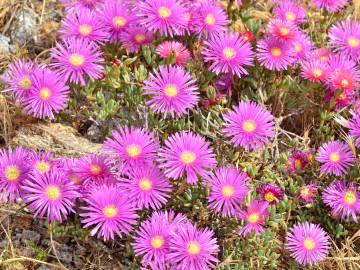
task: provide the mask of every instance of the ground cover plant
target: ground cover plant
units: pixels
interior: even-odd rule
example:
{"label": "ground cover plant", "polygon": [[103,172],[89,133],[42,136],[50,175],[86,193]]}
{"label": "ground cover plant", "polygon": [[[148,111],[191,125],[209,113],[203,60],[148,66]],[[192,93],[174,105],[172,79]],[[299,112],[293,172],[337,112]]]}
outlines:
{"label": "ground cover plant", "polygon": [[[360,269],[360,202],[358,149],[360,145],[360,97],[358,91],[360,84],[360,23],[356,20],[360,2],[325,0],[300,1],[290,0],[254,1],[174,0],[60,0],[63,13],[54,45],[44,53],[45,58],[30,57],[13,57],[1,76],[3,104],[10,108],[8,113],[19,128],[28,123],[59,123],[73,126],[83,135],[90,125],[98,129],[98,136],[90,139],[101,144],[100,150],[82,155],[25,147],[5,138],[0,151],[0,201],[7,214],[0,221],[19,214],[28,215],[47,231],[51,245],[49,249],[54,256],[45,256],[44,250],[29,242],[24,242],[40,255],[35,258],[15,254],[9,231],[1,223],[5,240],[0,257],[0,265],[10,269],[19,262],[24,262],[25,269],[37,269],[39,265],[63,269],[168,269],[172,270],[243,269]],[[64,262],[59,258],[54,238],[58,244],[64,239],[74,245],[90,243],[105,250],[112,267],[93,263]]]}

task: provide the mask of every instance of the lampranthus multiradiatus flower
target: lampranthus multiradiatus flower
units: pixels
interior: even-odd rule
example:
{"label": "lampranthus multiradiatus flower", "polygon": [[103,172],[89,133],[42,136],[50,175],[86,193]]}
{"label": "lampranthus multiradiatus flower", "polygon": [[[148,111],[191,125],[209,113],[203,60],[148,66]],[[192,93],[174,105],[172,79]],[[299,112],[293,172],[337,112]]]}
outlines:
{"label": "lampranthus multiradiatus flower", "polygon": [[226,12],[224,10],[220,5],[213,1],[207,0],[202,3],[195,11],[193,23],[193,30],[201,36],[203,34],[207,37],[211,37],[215,35],[218,35],[222,33],[227,31],[227,26],[229,23]]}
{"label": "lampranthus multiradiatus flower", "polygon": [[293,226],[288,233],[286,239],[286,249],[290,252],[292,257],[301,265],[312,265],[317,263],[321,261],[326,257],[329,252],[330,248],[330,238],[326,232],[318,225],[305,222]]}
{"label": "lampranthus multiradiatus flower", "polygon": [[217,255],[219,251],[219,247],[217,243],[217,240],[214,236],[214,232],[207,228],[203,229],[198,228],[189,222],[180,226],[176,232],[171,232],[170,245],[170,250],[168,255],[169,261],[176,267],[173,269],[209,270],[215,267],[215,263],[218,263]]}
{"label": "lampranthus multiradiatus flower", "polygon": [[322,199],[325,204],[330,207],[333,215],[342,219],[343,220],[347,220],[350,216],[356,223],[358,222],[357,217],[360,213],[360,195],[359,188],[357,184],[353,182],[339,181],[335,181],[325,189],[322,194]]}
{"label": "lampranthus multiradiatus flower", "polygon": [[148,165],[153,163],[157,156],[157,152],[159,148],[159,144],[155,139],[152,133],[140,128],[134,128],[122,127],[115,131],[113,131],[110,137],[106,139],[103,148],[105,153],[109,155],[110,160],[120,172],[126,173],[132,168],[134,168]]}
{"label": "lampranthus multiradiatus flower", "polygon": [[245,67],[254,66],[253,61],[254,55],[250,43],[245,40],[239,33],[222,33],[215,36],[205,42],[205,47],[202,53],[204,56],[204,62],[211,62],[209,69],[217,74],[224,73],[231,73],[240,77],[249,74]]}
{"label": "lampranthus multiradiatus flower", "polygon": [[339,23],[331,27],[329,34],[330,39],[329,43],[336,52],[344,53],[356,61],[360,61],[360,24],[355,21],[347,20]]}
{"label": "lampranthus multiradiatus flower", "polygon": [[302,202],[307,203],[313,203],[316,197],[317,193],[317,187],[315,184],[311,183],[306,185],[305,185],[300,188],[299,197]]}
{"label": "lampranthus multiradiatus flower", "polygon": [[36,153],[34,152],[30,154],[30,162],[31,170],[36,173],[40,174],[44,174],[50,172],[51,170],[55,170],[58,169],[59,164],[58,163],[53,157],[52,153],[47,152],[41,153]]}
{"label": "lampranthus multiradiatus flower", "polygon": [[99,17],[101,21],[104,26],[104,30],[106,30],[109,34],[109,38],[110,42],[115,43],[119,42],[124,31],[129,29],[131,26],[132,28],[137,21],[137,18],[133,11],[129,5],[129,4],[123,1],[106,1],[102,7],[101,11],[99,13]]}
{"label": "lampranthus multiradiatus flower", "polygon": [[187,23],[185,15],[186,9],[183,2],[178,0],[149,0],[145,1],[138,1],[136,5],[139,18],[139,24],[153,32],[159,31],[161,35],[167,36],[171,36],[183,33],[183,32],[187,25]]}
{"label": "lampranthus multiradiatus flower", "polygon": [[295,150],[294,150],[289,158],[289,162],[288,169],[287,167],[288,172],[293,173],[303,172],[305,168],[306,168],[310,161],[309,158],[309,151]]}
{"label": "lampranthus multiradiatus flower", "polygon": [[45,67],[35,69],[33,76],[33,80],[29,95],[23,101],[24,105],[24,109],[26,113],[35,117],[43,119],[46,118],[55,119],[55,113],[57,113],[64,109],[67,105],[69,100],[69,87],[64,83],[66,83],[62,77],[62,76],[56,73],[52,70]]}
{"label": "lampranthus multiradiatus flower", "polygon": [[257,193],[261,196],[261,200],[262,199],[270,204],[275,204],[282,200],[284,196],[284,193],[278,185],[274,184],[263,184],[257,189]]}
{"label": "lampranthus multiradiatus flower", "polygon": [[309,55],[309,59],[311,59],[315,61],[319,61],[323,63],[327,63],[329,60],[333,55],[333,54],[331,50],[327,48],[319,48],[312,51],[310,57]]}
{"label": "lampranthus multiradiatus flower", "polygon": [[84,200],[88,205],[81,207],[82,212],[80,214],[84,228],[94,227],[91,231],[91,235],[97,234],[97,236],[102,238],[106,241],[112,239],[117,235],[121,237],[124,234],[128,234],[136,223],[136,219],[138,216],[135,212],[136,209],[133,204],[129,202],[127,194],[121,191],[114,186],[107,186],[105,185],[93,190]]}
{"label": "lampranthus multiradiatus flower", "polygon": [[158,209],[165,204],[168,200],[170,196],[171,190],[171,185],[169,181],[163,174],[156,166],[155,164],[139,167],[134,168],[128,173],[129,179],[124,179],[120,185],[122,187],[129,197],[129,200],[135,204],[139,209]]}
{"label": "lampranthus multiradiatus flower", "polygon": [[231,137],[231,142],[235,144],[235,146],[242,146],[246,151],[260,149],[264,147],[274,135],[275,122],[272,114],[267,109],[252,101],[241,101],[238,106],[236,106],[230,111],[224,115],[225,125],[224,132],[226,137]]}
{"label": "lampranthus multiradiatus flower", "polygon": [[23,198],[29,209],[34,212],[34,217],[46,217],[49,222],[54,222],[56,221],[61,222],[67,219],[68,215],[74,211],[75,207],[75,200],[79,196],[77,189],[73,183],[69,181],[66,177],[57,170],[53,170],[43,174],[35,173],[31,174],[30,178],[25,181],[22,186]]}
{"label": "lampranthus multiradiatus flower", "polygon": [[154,112],[167,114],[168,113],[173,117],[181,116],[187,113],[189,109],[193,108],[197,105],[199,98],[198,88],[195,81],[190,74],[185,71],[185,69],[180,66],[160,66],[158,71],[155,70],[150,74],[148,79],[144,81],[144,95],[149,95],[150,99],[146,102]]}
{"label": "lampranthus multiradiatus flower", "polygon": [[166,176],[177,180],[184,176],[186,176],[187,183],[194,184],[198,182],[198,176],[205,177],[209,176],[209,170],[214,168],[216,165],[215,155],[209,143],[202,137],[196,134],[190,132],[186,132],[182,132],[176,133],[169,137],[165,142],[165,146],[159,151],[159,166],[164,172]]}
{"label": "lampranthus multiradiatus flower", "polygon": [[329,12],[337,12],[341,10],[345,5],[348,1],[349,0],[312,0],[316,7],[320,9],[322,8],[327,10]]}
{"label": "lampranthus multiradiatus flower", "polygon": [[346,174],[348,169],[353,165],[355,161],[355,157],[348,145],[340,141],[336,140],[337,141],[332,141],[325,143],[320,147],[316,156],[316,160],[322,163],[320,169],[322,173],[329,174],[333,174],[337,176],[341,176]]}
{"label": "lampranthus multiradiatus flower", "polygon": [[62,3],[64,5],[67,12],[71,12],[84,9],[89,10],[95,11],[95,10],[99,9],[104,2],[104,0],[59,0],[61,4]]}
{"label": "lampranthus multiradiatus flower", "polygon": [[257,44],[257,51],[256,55],[261,65],[270,70],[276,70],[278,71],[287,69],[291,65],[296,61],[296,54],[292,45],[290,42],[285,42],[277,39],[273,37],[266,37],[266,38],[259,40]]}
{"label": "lampranthus multiradiatus flower", "polygon": [[246,183],[248,177],[246,173],[241,172],[235,168],[231,168],[221,167],[216,170],[207,180],[210,186],[210,193],[208,197],[209,203],[209,207],[216,212],[228,217],[235,216],[240,209],[243,203],[244,198],[248,194],[249,190]]}
{"label": "lampranthus multiradiatus flower", "polygon": [[273,9],[273,13],[275,17],[275,18],[288,21],[293,23],[297,25],[304,23],[306,20],[306,11],[304,7],[301,3],[295,1],[289,0],[285,0],[281,1],[278,1]]}
{"label": "lampranthus multiradiatus flower", "polygon": [[21,192],[21,187],[23,183],[29,176],[30,169],[29,162],[29,152],[21,147],[17,147],[14,149],[10,148],[6,149],[0,149],[0,193],[4,194],[9,202],[12,203],[17,199],[20,198]]}
{"label": "lampranthus multiradiatus flower", "polygon": [[290,43],[294,41],[298,38],[299,29],[298,28],[294,23],[287,21],[276,19],[272,19],[269,23],[267,27],[268,29],[268,33],[273,37],[277,39],[286,43]]}
{"label": "lampranthus multiradiatus flower", "polygon": [[245,236],[253,232],[257,235],[261,233],[265,230],[263,227],[264,223],[265,225],[265,220],[269,214],[268,213],[268,209],[269,203],[265,201],[261,201],[255,200],[248,205],[246,210],[241,210],[238,214],[238,216],[240,220],[244,221],[245,225],[239,230],[239,234]]}
{"label": "lampranthus multiradiatus flower", "polygon": [[79,11],[67,13],[66,17],[63,19],[59,33],[62,39],[70,39],[72,38],[83,39],[94,42],[103,43],[107,41],[109,37],[109,33],[105,30],[103,25],[100,20],[101,17],[95,11],[84,9],[80,9]]}
{"label": "lampranthus multiradiatus flower", "polygon": [[37,66],[31,61],[27,61],[19,59],[14,61],[10,63],[6,72],[4,76],[1,78],[4,82],[6,87],[5,89],[6,93],[8,91],[13,98],[18,99],[22,101],[27,98],[30,94],[31,87],[33,86],[33,73]]}
{"label": "lampranthus multiradiatus flower", "polygon": [[360,116],[359,112],[355,111],[356,112],[352,112],[352,118],[348,121],[349,135],[353,137],[355,140],[355,146],[359,148],[360,148]]}
{"label": "lampranthus multiradiatus flower", "polygon": [[308,59],[310,60],[303,61],[300,63],[301,67],[301,76],[306,79],[312,82],[317,83],[324,82],[328,77],[330,72],[328,64],[320,61],[318,60],[314,60]]}
{"label": "lampranthus multiradiatus flower", "polygon": [[131,53],[135,53],[139,51],[142,46],[151,44],[153,40],[153,34],[142,27],[134,25],[130,25],[127,29],[121,32],[120,36],[120,40],[122,44],[122,45],[127,51]]}
{"label": "lampranthus multiradiatus flower", "polygon": [[308,58],[311,54],[312,50],[314,46],[310,39],[308,35],[303,32],[299,31],[297,34],[297,36],[292,42],[292,46],[295,53],[296,62],[298,63],[298,62],[302,63],[302,61]]}
{"label": "lampranthus multiradiatus flower", "polygon": [[164,42],[157,46],[156,51],[157,54],[164,59],[168,59],[173,57],[175,61],[175,64],[180,65],[184,65],[190,58],[190,52],[182,43],[174,41],[164,41]]}

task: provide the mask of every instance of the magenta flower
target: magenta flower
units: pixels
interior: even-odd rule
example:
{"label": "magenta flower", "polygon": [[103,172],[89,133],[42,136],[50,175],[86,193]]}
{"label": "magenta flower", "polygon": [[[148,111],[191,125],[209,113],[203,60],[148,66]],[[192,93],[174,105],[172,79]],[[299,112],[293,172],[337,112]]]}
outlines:
{"label": "magenta flower", "polygon": [[[71,182],[80,190],[82,189],[82,178],[75,172],[76,166],[78,159],[62,159],[61,161],[62,165],[62,169],[66,178]],[[80,196],[82,195],[81,193]]]}
{"label": "magenta flower", "polygon": [[343,221],[351,216],[353,220],[357,223],[357,215],[360,214],[360,193],[358,190],[359,187],[356,183],[352,182],[349,183],[345,181],[335,181],[323,191],[322,198],[324,203],[331,208],[333,216],[340,217]]}
{"label": "magenta flower", "polygon": [[296,54],[293,47],[292,48],[291,43],[281,41],[273,37],[267,37],[267,38],[259,40],[257,44],[257,57],[261,65],[262,65],[268,69],[272,70],[276,70],[278,71],[287,69],[291,65],[296,61]]}
{"label": "magenta flower", "polygon": [[58,171],[54,170],[46,173],[40,174],[37,173],[31,174],[30,178],[25,181],[22,186],[23,198],[24,202],[27,204],[29,209],[34,212],[34,217],[46,217],[50,223],[56,221],[61,222],[67,219],[67,216],[75,210],[75,200],[79,195],[73,183],[69,181]]}
{"label": "magenta flower", "polygon": [[199,98],[198,88],[195,81],[190,74],[185,71],[182,67],[178,66],[177,67],[171,66],[170,67],[160,66],[158,71],[154,70],[154,72],[149,75],[149,79],[144,82],[143,90],[145,90],[144,95],[150,95],[150,99],[147,103],[154,112],[167,114],[168,113],[173,117],[177,117],[186,114],[188,110],[193,108],[197,105]]}
{"label": "magenta flower", "polygon": [[332,91],[339,90],[343,90],[349,92],[351,92],[358,88],[360,84],[360,71],[357,66],[356,62],[350,59],[346,56],[342,54],[338,54],[333,56],[329,58],[329,67],[330,73],[327,79],[326,84]]}
{"label": "magenta flower", "polygon": [[274,13],[275,18],[288,21],[298,25],[304,23],[306,20],[306,11],[303,5],[300,3],[290,0],[285,0],[283,1],[279,1],[275,6],[273,10],[273,15]]}
{"label": "magenta flower", "polygon": [[269,22],[269,23],[267,27],[268,29],[268,33],[273,37],[277,39],[286,43],[288,42],[292,42],[298,39],[299,31],[298,27],[292,22],[291,22],[284,20],[274,19]]}
{"label": "magenta flower", "polygon": [[15,99],[22,101],[28,97],[30,93],[31,88],[33,85],[33,73],[36,68],[36,66],[33,62],[29,61],[20,60],[16,60],[8,65],[8,69],[2,79],[5,83],[7,87],[6,88]]}
{"label": "magenta flower", "polygon": [[149,45],[152,43],[153,39],[153,34],[142,27],[138,26],[130,25],[127,29],[121,32],[120,37],[120,42],[121,40],[123,46],[127,51],[131,53],[135,53],[138,52],[143,45]]}
{"label": "magenta flower", "polygon": [[316,7],[320,9],[321,8],[325,9],[330,12],[337,12],[341,10],[346,4],[349,1],[347,0],[312,0],[312,1],[316,6]]}
{"label": "magenta flower", "polygon": [[328,64],[320,61],[318,60],[309,60],[301,62],[301,76],[306,79],[312,82],[318,83],[323,82],[329,77],[330,72]]}
{"label": "magenta flower", "polygon": [[257,235],[265,231],[262,225],[264,225],[266,217],[268,216],[268,202],[264,201],[253,200],[247,208],[246,210],[241,210],[238,215],[241,220],[245,222],[245,226],[240,229],[239,234],[245,236],[252,232],[254,232],[256,236]]}
{"label": "magenta flower", "polygon": [[228,217],[235,216],[240,209],[244,199],[247,194],[248,194],[249,190],[246,184],[248,177],[246,173],[241,172],[235,168],[231,168],[221,167],[216,170],[214,174],[213,174],[207,179],[210,185],[210,193],[208,198],[209,202],[209,207],[216,212]]}
{"label": "magenta flower", "polygon": [[310,183],[310,184],[305,185],[300,188],[300,192],[299,196],[300,200],[306,203],[313,203],[316,197],[317,193],[317,186],[314,184]]}
{"label": "magenta flower", "polygon": [[314,50],[309,57],[311,59],[315,61],[319,61],[323,63],[327,63],[329,60],[333,55],[333,53],[327,48],[319,48]]}
{"label": "magenta flower", "polygon": [[59,32],[62,39],[73,39],[71,38],[83,39],[94,42],[103,43],[108,40],[109,33],[104,30],[104,25],[100,21],[100,16],[95,12],[91,10],[85,9],[81,9],[74,12],[69,12],[63,20]]}
{"label": "magenta flower", "polygon": [[230,22],[227,17],[227,15],[223,8],[215,2],[210,0],[206,0],[195,10],[195,14],[193,22],[193,31],[197,33],[201,36],[203,33],[207,37],[211,37],[222,33],[227,31],[227,26]]}
{"label": "magenta flower", "polygon": [[26,179],[28,178],[30,170],[29,163],[29,154],[23,147],[18,147],[14,149],[8,148],[8,150],[0,149],[0,193],[3,193],[10,203],[13,203],[16,199],[20,198],[21,192],[21,186]]}
{"label": "magenta flower", "polygon": [[71,10],[71,12],[75,10],[87,9],[91,10],[95,10],[97,9],[103,4],[104,0],[59,0],[61,4],[62,3],[65,6],[66,10]]}
{"label": "magenta flower", "polygon": [[82,211],[79,215],[83,218],[81,222],[84,224],[84,228],[94,226],[91,232],[91,236],[96,234],[101,237],[106,241],[110,239],[115,239],[115,235],[128,234],[136,223],[136,219],[138,216],[135,212],[136,208],[129,202],[128,197],[124,192],[122,192],[113,186],[104,186],[93,190],[85,199],[87,206],[81,207]]}
{"label": "magenta flower", "polygon": [[112,182],[109,178],[113,178],[109,162],[105,156],[102,155],[90,154],[87,155],[82,157],[77,160],[74,164],[73,172],[74,172],[76,176],[80,178],[80,181],[84,187],[89,186],[104,184]]}
{"label": "magenta flower", "polygon": [[143,209],[145,208],[150,209],[158,209],[162,207],[166,203],[170,196],[171,190],[171,185],[168,180],[156,166],[157,165],[152,164],[144,167],[136,167],[132,169],[129,173],[129,178],[119,185],[122,185],[128,196],[130,201],[134,203],[138,208]]}
{"label": "magenta flower", "polygon": [[126,173],[132,168],[140,167],[152,164],[156,157],[159,146],[152,133],[150,133],[143,129],[137,128],[130,128],[124,127],[112,132],[112,136],[109,138],[107,138],[104,144],[104,151],[109,155],[112,162],[121,172]]}
{"label": "magenta flower", "polygon": [[336,52],[344,53],[351,58],[356,61],[360,60],[360,24],[355,21],[346,20],[339,23],[331,27],[329,34],[329,44],[333,47]]}
{"label": "magenta flower", "polygon": [[262,199],[270,204],[275,204],[282,200],[284,196],[284,193],[278,185],[274,184],[263,184],[258,188],[257,192],[261,197]]}
{"label": "magenta flower", "polygon": [[224,132],[226,137],[232,137],[230,141],[236,145],[234,146],[242,146],[246,151],[260,149],[265,145],[269,143],[269,138],[273,138],[275,123],[274,118],[269,111],[253,101],[242,101],[235,108],[224,115],[225,125]]}
{"label": "magenta flower", "polygon": [[229,74],[224,74],[217,80],[215,85],[217,92],[221,95],[229,95],[234,85],[234,77],[233,75],[228,73]]}
{"label": "magenta flower", "polygon": [[290,252],[292,257],[301,265],[312,265],[321,261],[326,257],[329,252],[330,248],[330,238],[326,232],[318,225],[306,222],[298,224],[291,228],[287,235],[286,240],[286,249]]}
{"label": "magenta flower", "polygon": [[47,118],[53,119],[55,118],[54,113],[58,113],[66,107],[69,100],[69,89],[62,77],[53,71],[48,68],[38,68],[34,71],[33,78],[33,83],[29,95],[24,102],[24,109],[26,113],[35,117],[43,119],[49,117]]}
{"label": "magenta flower", "polygon": [[[123,1],[106,1],[99,12],[100,19],[104,26],[104,28],[110,35],[110,40],[113,44],[119,42],[124,31],[129,29],[132,24],[136,22],[137,18],[133,11],[130,8],[128,4]],[[140,41],[140,35],[138,39]]]}
{"label": "magenta flower", "polygon": [[314,46],[310,39],[308,35],[300,31],[297,33],[297,37],[293,40],[292,45],[293,49],[295,53],[295,57],[297,61],[301,63],[301,61],[307,58],[311,55],[311,50],[312,50]]}
{"label": "magenta flower", "polygon": [[160,164],[159,167],[164,170],[166,176],[177,180],[186,174],[187,183],[194,184],[198,182],[198,175],[205,178],[209,176],[209,171],[207,170],[216,167],[216,163],[215,154],[207,141],[202,137],[193,133],[184,131],[176,133],[168,138],[165,142],[165,146],[160,151],[158,160]]}
{"label": "magenta flower", "polygon": [[56,47],[52,49],[51,56],[53,60],[52,66],[56,68],[60,75],[62,75],[64,79],[77,84],[85,85],[85,74],[92,80],[99,79],[103,70],[103,66],[101,64],[105,61],[102,57],[102,53],[99,48],[95,43],[82,39],[69,39],[64,41],[61,43],[57,43]]}
{"label": "magenta flower", "polygon": [[178,228],[177,232],[171,232],[169,257],[169,261],[177,266],[173,269],[208,270],[213,269],[218,261],[216,257],[219,251],[219,247],[212,231],[206,228],[204,229],[200,229],[188,222]]}
{"label": "magenta flower", "polygon": [[355,139],[355,146],[359,148],[360,146],[360,116],[358,112],[353,112],[352,115],[352,119],[348,122],[349,134],[351,136]]}
{"label": "magenta flower", "polygon": [[38,174],[44,174],[49,172],[53,170],[57,170],[59,167],[58,161],[54,160],[52,154],[48,152],[40,153],[38,154],[34,152],[30,155],[30,167],[32,171]]}
{"label": "magenta flower", "polygon": [[287,169],[289,173],[296,173],[303,172],[304,170],[308,165],[310,161],[309,158],[309,152],[302,151],[300,150],[294,150],[290,157],[289,158],[289,165]]}
{"label": "magenta flower", "polygon": [[149,0],[145,1],[139,1],[136,5],[138,9],[139,24],[153,32],[159,31],[161,35],[168,36],[172,36],[177,34],[181,34],[187,26],[187,22],[185,16],[186,9],[181,1],[175,0]]}
{"label": "magenta flower", "polygon": [[340,141],[336,140],[337,141],[332,141],[325,143],[320,147],[316,156],[316,160],[322,163],[320,169],[322,173],[329,174],[333,174],[337,176],[341,176],[347,173],[348,168],[353,165],[355,161],[355,157],[348,145]]}
{"label": "magenta flower", "polygon": [[173,57],[175,58],[175,63],[178,65],[184,65],[190,58],[190,52],[182,43],[174,41],[165,41],[159,45],[156,49],[156,52],[161,58],[166,59]]}
{"label": "magenta flower", "polygon": [[209,41],[205,41],[205,47],[203,51],[204,59],[205,62],[211,62],[210,70],[217,74],[224,73],[231,73],[240,77],[248,74],[247,69],[246,71],[245,66],[253,66],[253,58],[254,58],[250,43],[244,40],[244,39],[240,34],[236,33],[222,33],[217,36],[213,36]]}

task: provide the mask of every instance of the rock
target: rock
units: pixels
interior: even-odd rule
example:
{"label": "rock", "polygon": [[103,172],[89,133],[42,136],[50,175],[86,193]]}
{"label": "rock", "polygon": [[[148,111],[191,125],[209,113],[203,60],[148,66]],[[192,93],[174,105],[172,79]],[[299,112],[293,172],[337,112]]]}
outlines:
{"label": "rock", "polygon": [[68,245],[62,244],[56,249],[58,257],[60,261],[68,264],[72,262],[73,261],[72,250]]}
{"label": "rock", "polygon": [[37,122],[38,123],[26,124],[21,126],[15,131],[15,135],[10,142],[11,145],[19,145],[39,151],[46,151],[54,153],[57,156],[78,156],[90,153],[100,153],[101,144],[93,143],[86,139],[80,136],[74,128],[57,123],[53,123]]}
{"label": "rock", "polygon": [[10,54],[14,49],[14,45],[13,47],[10,43],[10,38],[5,36],[1,34],[0,35],[0,53],[5,54],[3,55],[7,55]]}
{"label": "rock", "polygon": [[90,140],[94,142],[98,142],[101,141],[103,135],[100,129],[97,125],[94,124],[90,126],[87,131],[87,136]]}
{"label": "rock", "polygon": [[44,265],[42,265],[35,270],[52,270],[50,269],[46,266]]}
{"label": "rock", "polygon": [[36,244],[40,241],[41,235],[38,233],[34,231],[28,230],[24,230],[22,234],[22,239],[25,239],[30,241]]}
{"label": "rock", "polygon": [[36,14],[35,14],[30,10],[24,8],[19,10],[17,16],[16,15],[17,21],[13,24],[11,28],[11,38],[13,43],[16,43],[20,45],[25,45],[27,41],[33,39],[36,43],[38,38],[37,39],[38,30],[36,22]]}

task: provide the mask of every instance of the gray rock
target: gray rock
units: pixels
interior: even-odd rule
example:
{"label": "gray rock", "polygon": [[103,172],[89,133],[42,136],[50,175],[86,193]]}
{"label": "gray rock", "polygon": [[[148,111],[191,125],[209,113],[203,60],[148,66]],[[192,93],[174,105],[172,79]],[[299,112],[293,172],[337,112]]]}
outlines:
{"label": "gray rock", "polygon": [[0,53],[5,54],[5,55],[9,54],[13,51],[13,47],[10,43],[10,38],[5,36],[1,34],[0,35]]}
{"label": "gray rock", "polygon": [[17,16],[16,15],[17,21],[13,25],[11,28],[11,38],[14,44],[15,43],[16,43],[20,45],[24,45],[27,41],[33,39],[36,43],[37,41],[37,37],[38,29],[36,23],[36,19],[35,15],[32,11],[25,9],[21,9],[20,11],[19,9]]}
{"label": "gray rock", "polygon": [[35,270],[50,270],[47,266],[43,265],[42,265]]}
{"label": "gray rock", "polygon": [[100,129],[97,125],[94,124],[90,126],[87,131],[87,136],[91,141],[96,142],[100,142],[102,138],[102,134],[103,135]]}
{"label": "gray rock", "polygon": [[34,231],[28,230],[24,230],[22,234],[22,239],[25,239],[30,241],[34,243],[38,243],[40,241],[41,235],[38,233]]}
{"label": "gray rock", "polygon": [[61,262],[67,263],[71,263],[73,261],[72,248],[67,245],[63,244],[58,247],[57,248],[57,254]]}

